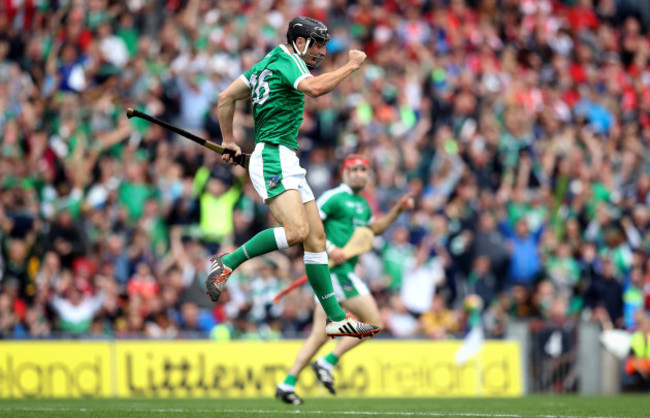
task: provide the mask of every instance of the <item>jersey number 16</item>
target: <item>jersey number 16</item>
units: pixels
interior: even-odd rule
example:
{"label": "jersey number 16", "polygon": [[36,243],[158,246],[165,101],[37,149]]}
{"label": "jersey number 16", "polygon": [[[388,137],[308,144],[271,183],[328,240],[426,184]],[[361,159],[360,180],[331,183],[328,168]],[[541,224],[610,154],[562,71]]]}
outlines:
{"label": "jersey number 16", "polygon": [[273,75],[273,72],[265,68],[259,76],[259,77],[255,74],[252,75],[250,80],[251,88],[251,95],[253,104],[261,105],[269,98],[270,90],[268,82],[267,83],[266,78]]}

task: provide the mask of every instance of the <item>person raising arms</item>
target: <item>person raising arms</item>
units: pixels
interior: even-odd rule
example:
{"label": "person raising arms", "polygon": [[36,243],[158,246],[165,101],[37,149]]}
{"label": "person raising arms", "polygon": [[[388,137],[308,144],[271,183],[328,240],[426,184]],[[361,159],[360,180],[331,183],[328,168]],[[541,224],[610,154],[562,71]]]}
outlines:
{"label": "person raising arms", "polygon": [[287,43],[277,46],[260,61],[233,82],[219,95],[217,112],[223,138],[222,146],[232,151],[223,155],[223,160],[233,165],[235,157],[241,154],[241,148],[234,142],[233,122],[236,102],[251,97],[256,146],[250,160],[249,173],[252,184],[269,208],[274,218],[281,225],[260,232],[230,254],[213,255],[206,283],[206,291],[213,302],[217,301],[232,271],[244,262],[254,257],[302,243],[304,248],[305,271],[309,282],[327,317],[325,332],[329,335],[346,335],[360,338],[369,337],[380,331],[379,327],[361,322],[346,314],[336,299],[330,276],[325,234],[314,196],[305,178],[306,170],[300,166],[297,154],[298,146],[297,138],[303,115],[305,94],[315,97],[328,93],[363,65],[366,55],[360,50],[349,50],[347,63],[333,71],[315,77],[309,72],[320,64],[325,57],[327,44],[330,38],[327,27],[319,21],[308,17],[299,16],[288,22]]}

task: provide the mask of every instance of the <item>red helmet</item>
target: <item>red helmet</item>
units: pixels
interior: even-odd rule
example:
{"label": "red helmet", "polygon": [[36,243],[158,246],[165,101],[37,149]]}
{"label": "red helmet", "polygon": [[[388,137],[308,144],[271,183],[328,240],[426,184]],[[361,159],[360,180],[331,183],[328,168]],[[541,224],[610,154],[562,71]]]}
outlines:
{"label": "red helmet", "polygon": [[352,166],[365,166],[369,167],[370,163],[368,159],[363,155],[354,153],[347,156],[344,160],[342,164],[342,169],[346,169]]}

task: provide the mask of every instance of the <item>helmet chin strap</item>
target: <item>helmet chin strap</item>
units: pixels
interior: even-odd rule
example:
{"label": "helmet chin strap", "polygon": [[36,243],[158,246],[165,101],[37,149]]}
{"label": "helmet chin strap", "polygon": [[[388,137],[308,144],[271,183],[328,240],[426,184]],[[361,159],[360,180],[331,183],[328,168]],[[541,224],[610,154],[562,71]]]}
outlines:
{"label": "helmet chin strap", "polygon": [[306,54],[310,45],[311,39],[308,39],[306,42],[304,50],[302,52],[300,51],[299,50],[294,40],[292,43],[293,47],[296,52],[301,56],[307,55]]}

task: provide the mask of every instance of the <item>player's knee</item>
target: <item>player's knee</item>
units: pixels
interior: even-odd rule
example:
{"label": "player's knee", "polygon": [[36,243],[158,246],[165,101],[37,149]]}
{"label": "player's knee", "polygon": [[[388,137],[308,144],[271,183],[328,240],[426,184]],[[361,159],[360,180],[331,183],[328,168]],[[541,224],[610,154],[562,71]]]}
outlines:
{"label": "player's knee", "polygon": [[314,237],[313,237],[315,242],[320,245],[320,244],[325,245],[326,241],[326,235],[323,229],[319,231],[314,233]]}
{"label": "player's knee", "polygon": [[301,243],[305,241],[309,235],[309,225],[306,223],[300,224],[295,225],[290,228],[285,228],[287,235],[287,241],[290,246],[295,245]]}

